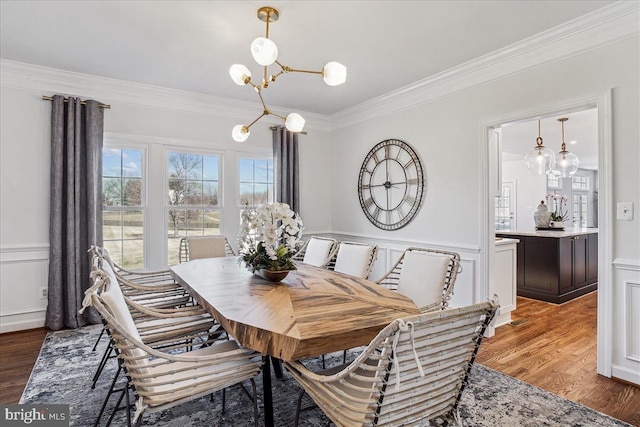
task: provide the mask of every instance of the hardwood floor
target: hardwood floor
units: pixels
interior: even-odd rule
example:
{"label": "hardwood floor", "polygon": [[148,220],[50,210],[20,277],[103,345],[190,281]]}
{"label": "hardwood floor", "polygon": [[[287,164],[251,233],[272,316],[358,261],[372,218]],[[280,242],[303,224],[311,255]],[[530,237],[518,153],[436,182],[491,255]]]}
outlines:
{"label": "hardwood floor", "polygon": [[477,359],[479,363],[583,405],[592,408],[636,426],[640,426],[640,387],[604,377],[596,374],[596,357],[597,291],[560,305],[519,297],[517,299],[517,308],[512,314],[512,322],[519,326],[507,325],[497,328],[495,336],[483,340]]}
{"label": "hardwood floor", "polygon": [[36,360],[45,337],[48,331],[47,327],[23,331],[0,334],[0,403],[18,403]]}
{"label": "hardwood floor", "polygon": [[[484,339],[477,359],[479,363],[634,425],[640,427],[640,387],[596,375],[596,321],[597,293],[593,292],[581,298],[559,305],[518,297],[517,309],[512,315],[512,320],[517,323],[523,321],[517,326],[506,325],[497,329],[494,337]],[[0,403],[17,403],[25,386],[47,331],[43,328],[0,335]]]}

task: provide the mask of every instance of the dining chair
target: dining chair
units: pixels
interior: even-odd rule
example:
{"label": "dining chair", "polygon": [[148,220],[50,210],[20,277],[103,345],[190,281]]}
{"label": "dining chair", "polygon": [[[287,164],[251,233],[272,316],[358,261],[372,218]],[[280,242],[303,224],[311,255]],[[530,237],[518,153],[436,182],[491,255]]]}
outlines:
{"label": "dining chair", "polygon": [[430,312],[395,320],[381,331],[351,364],[313,373],[299,361],[285,362],[285,366],[302,388],[297,403],[295,425],[299,422],[302,399],[306,392],[336,426],[392,426],[461,425],[458,404],[469,378],[469,374],[486,328],[492,320],[497,309],[497,302],[491,301],[464,307]]}
{"label": "dining chair", "polygon": [[175,344],[167,349],[154,348],[145,342],[144,334],[132,316],[125,297],[122,293],[114,276],[103,270],[95,270],[92,275],[95,283],[87,292],[82,308],[93,306],[103,318],[118,351],[119,365],[127,376],[128,386],[123,388],[117,407],[124,396],[126,400],[127,420],[131,426],[130,412],[129,389],[134,391],[136,410],[132,421],[137,425],[141,425],[143,413],[161,411],[242,382],[249,380],[252,385],[254,418],[257,426],[258,421],[256,388],[254,377],[260,373],[263,361],[260,354],[252,350],[242,348],[233,340],[211,342],[194,350],[192,342],[186,342],[182,345]]}
{"label": "dining chair", "polygon": [[319,267],[326,267],[337,250],[338,243],[335,239],[318,236],[311,236],[303,245],[299,251],[293,257],[294,261],[301,262]]}
{"label": "dining chair", "polygon": [[362,278],[367,279],[377,258],[378,246],[365,243],[343,241],[338,244],[338,248],[334,255],[327,266],[328,269],[338,272]]}
{"label": "dining chair", "polygon": [[[157,349],[169,349],[183,346],[185,342],[189,345],[208,345],[226,335],[223,328],[218,324],[208,312],[198,305],[184,305],[183,301],[176,301],[172,306],[153,304],[153,298],[159,298],[166,302],[174,296],[164,297],[158,291],[151,297],[137,301],[124,294],[124,290],[120,283],[124,280],[115,271],[110,263],[96,254],[98,250],[94,255],[92,277],[99,274],[106,275],[111,283],[118,284],[111,291],[120,294],[125,301],[144,343]],[[106,323],[103,318],[104,326],[100,334],[101,338],[106,332],[109,340],[102,357],[97,367],[92,380],[91,388],[93,390],[108,360],[117,356],[117,349]],[[115,384],[120,374],[120,369],[118,369],[104,399],[103,405],[96,420],[100,419],[109,400],[115,389]],[[100,337],[92,350],[95,351]]]}
{"label": "dining chair", "polygon": [[460,255],[455,252],[423,248],[411,247],[406,249],[391,270],[376,282],[380,285],[396,291],[412,299],[417,306],[423,311],[437,310],[446,308],[453,293],[455,282],[458,274],[461,270],[460,263]]}
{"label": "dining chair", "polygon": [[236,255],[228,240],[225,236],[194,236],[190,237],[184,237],[180,240],[179,261],[181,263],[196,259],[221,257],[228,256],[234,256]]}

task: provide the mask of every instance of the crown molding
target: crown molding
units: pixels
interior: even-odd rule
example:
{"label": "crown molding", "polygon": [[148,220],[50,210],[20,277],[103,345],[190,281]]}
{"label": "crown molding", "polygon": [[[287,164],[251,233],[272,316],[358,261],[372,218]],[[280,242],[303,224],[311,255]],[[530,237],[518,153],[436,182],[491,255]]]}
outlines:
{"label": "crown molding", "polygon": [[[43,95],[57,94],[95,99],[111,105],[114,109],[120,104],[185,113],[226,117],[247,120],[247,111],[256,111],[256,117],[263,108],[261,104],[150,85],[73,72],[2,59],[0,59],[0,79],[2,86],[41,93]],[[307,128],[327,130],[331,127],[329,116],[309,112],[299,111],[305,118]],[[262,119],[265,123],[278,124],[282,122],[279,118],[267,116]],[[285,116],[289,111],[279,107],[271,107],[274,113]]]}
{"label": "crown molding", "polygon": [[476,86],[484,84],[555,61],[561,60],[633,36],[638,37],[640,1],[620,1],[586,15],[498,50],[391,92],[371,99],[351,108],[346,109],[331,116],[332,130],[338,129],[380,116],[398,112]]}

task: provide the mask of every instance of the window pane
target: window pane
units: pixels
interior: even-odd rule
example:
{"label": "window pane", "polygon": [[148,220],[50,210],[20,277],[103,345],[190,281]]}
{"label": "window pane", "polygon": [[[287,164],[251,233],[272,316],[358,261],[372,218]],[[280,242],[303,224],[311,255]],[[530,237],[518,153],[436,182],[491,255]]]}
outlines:
{"label": "window pane", "polygon": [[122,234],[124,239],[143,239],[143,211],[124,211],[123,214],[123,230]]}
{"label": "window pane", "polygon": [[254,178],[254,159],[240,159],[239,164],[240,178],[240,182],[252,182]]}
{"label": "window pane", "polygon": [[103,177],[117,177],[121,176],[122,166],[122,150],[118,149],[110,148],[103,148]]}
{"label": "window pane", "polygon": [[192,181],[191,180],[184,182],[185,185],[181,189],[181,194],[184,201],[183,204],[188,205],[194,206],[198,206],[202,205],[202,181]]}
{"label": "window pane", "polygon": [[126,269],[132,269],[130,270],[140,269],[144,267],[143,251],[143,239],[137,239],[135,240],[124,240],[122,249],[123,257],[121,266]]}
{"label": "window pane", "polygon": [[103,190],[102,188],[103,196],[103,206],[122,206],[122,178],[103,178]]}
{"label": "window pane", "polygon": [[122,176],[142,178],[142,152],[139,150],[124,149],[126,150],[122,150],[122,165],[123,171]]}
{"label": "window pane", "polygon": [[125,178],[123,181],[123,206],[141,206],[142,202],[142,179],[136,178]]}
{"label": "window pane", "polygon": [[120,240],[116,241],[104,241],[103,246],[108,251],[109,255],[115,264],[123,267],[122,252],[122,245]]}
{"label": "window pane", "polygon": [[203,156],[203,170],[202,179],[206,180],[210,180],[219,181],[219,158],[216,156]]}
{"label": "window pane", "polygon": [[110,240],[120,240],[122,237],[122,211],[103,211],[103,238],[105,241]]}
{"label": "window pane", "polygon": [[209,210],[203,210],[203,235],[220,235],[220,212],[216,210],[217,211]]}
{"label": "window pane", "polygon": [[218,181],[203,181],[203,186],[202,205],[218,206]]}
{"label": "window pane", "polygon": [[240,177],[239,190],[239,202],[240,206],[256,206],[260,204],[273,201],[273,161],[266,159],[252,159],[246,158],[239,160]]}

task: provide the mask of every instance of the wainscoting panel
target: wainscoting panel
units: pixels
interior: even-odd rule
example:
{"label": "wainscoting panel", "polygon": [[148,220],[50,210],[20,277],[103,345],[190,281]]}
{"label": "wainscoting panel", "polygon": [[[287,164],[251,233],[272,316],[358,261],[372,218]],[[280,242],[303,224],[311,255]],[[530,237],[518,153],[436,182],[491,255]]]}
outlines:
{"label": "wainscoting panel", "polygon": [[627,381],[640,385],[640,260],[629,260],[617,259],[613,261],[614,269],[614,283],[613,290],[614,306],[623,308],[614,313],[613,320],[613,330],[618,332],[614,334],[614,347],[621,350],[614,353],[612,359],[612,376]]}
{"label": "wainscoting panel", "polygon": [[454,288],[454,292],[450,302],[450,307],[458,307],[472,304],[484,300],[477,290],[478,282],[478,274],[477,267],[479,260],[479,252],[477,248],[457,246],[432,242],[409,242],[371,238],[360,236],[341,234],[324,234],[325,237],[330,237],[340,241],[353,241],[379,245],[378,257],[369,279],[375,281],[379,279],[393,267],[407,247],[421,247],[453,251],[459,253],[461,257],[461,272],[458,274]]}
{"label": "wainscoting panel", "polygon": [[23,246],[1,247],[0,252],[0,333],[36,328],[44,326],[47,303],[47,298],[42,296],[42,290],[47,288],[48,274],[48,260],[49,252],[48,245],[35,245],[31,246]]}

